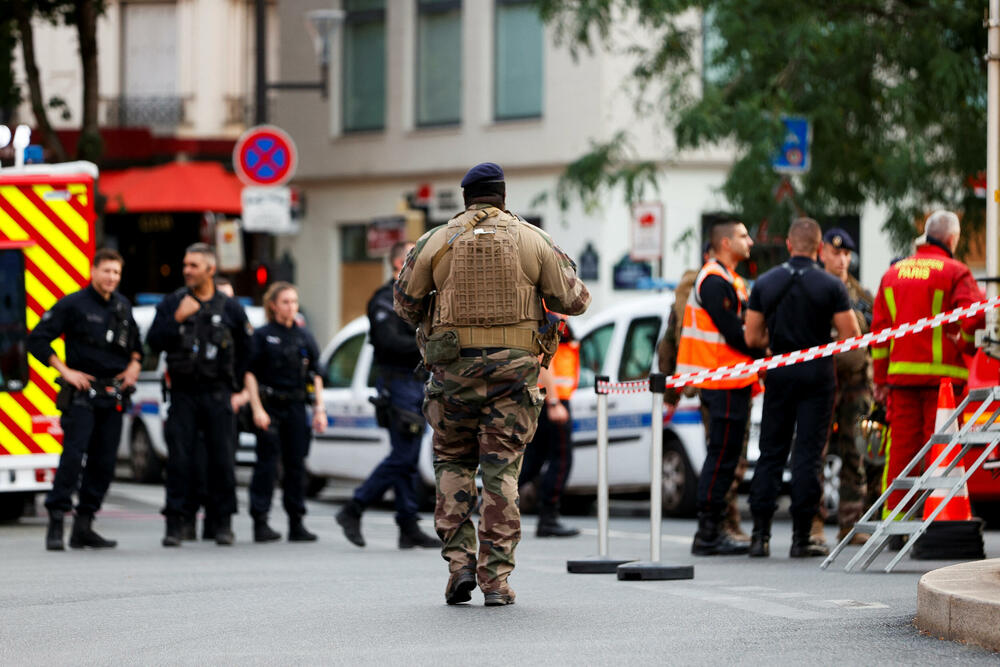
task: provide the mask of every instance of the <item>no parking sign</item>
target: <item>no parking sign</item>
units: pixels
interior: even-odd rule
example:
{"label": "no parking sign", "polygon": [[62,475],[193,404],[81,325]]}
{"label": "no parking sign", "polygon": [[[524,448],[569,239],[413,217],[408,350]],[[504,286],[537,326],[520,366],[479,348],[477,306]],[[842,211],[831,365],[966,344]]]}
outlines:
{"label": "no parking sign", "polygon": [[294,174],[297,161],[297,152],[294,142],[288,134],[279,128],[271,125],[261,125],[247,130],[236,143],[233,154],[233,162],[236,174],[246,185],[269,186],[281,185],[291,179]]}

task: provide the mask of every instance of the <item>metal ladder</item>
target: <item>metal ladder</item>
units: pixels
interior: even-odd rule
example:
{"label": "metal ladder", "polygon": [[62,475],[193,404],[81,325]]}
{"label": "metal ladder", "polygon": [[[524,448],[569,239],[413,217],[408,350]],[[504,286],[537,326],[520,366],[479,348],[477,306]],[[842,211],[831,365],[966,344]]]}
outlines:
{"label": "metal ladder", "polygon": [[[935,433],[884,492],[880,498],[870,507],[847,535],[821,564],[821,569],[825,569],[831,564],[857,533],[866,532],[872,535],[844,568],[848,572],[867,569],[895,534],[911,536],[896,555],[883,570],[890,573],[947,504],[1000,445],[1000,387],[971,390],[941,428],[944,432],[950,429],[969,404],[982,401],[973,415],[962,428],[953,433]],[[923,501],[935,490],[947,490],[947,494],[926,520],[913,517],[923,507]],[[893,491],[907,491],[901,502],[881,520],[874,519]],[[974,447],[983,447],[983,452],[967,467],[962,477],[950,476],[950,472],[963,461],[966,454]],[[920,477],[910,476],[913,470],[918,469],[934,445],[946,445],[941,453]],[[957,449],[958,453],[942,471],[937,467]],[[901,508],[909,504],[909,508],[901,518],[897,518]],[[980,416],[990,414],[986,421],[980,424]]]}

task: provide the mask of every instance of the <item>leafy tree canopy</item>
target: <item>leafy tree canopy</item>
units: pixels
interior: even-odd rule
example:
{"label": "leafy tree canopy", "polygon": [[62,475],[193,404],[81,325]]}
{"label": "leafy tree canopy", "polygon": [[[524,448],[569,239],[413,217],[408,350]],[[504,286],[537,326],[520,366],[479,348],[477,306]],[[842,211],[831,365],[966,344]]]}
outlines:
{"label": "leafy tree canopy", "polygon": [[[766,219],[781,230],[798,210],[814,216],[858,212],[866,200],[884,204],[890,213],[885,226],[899,245],[916,235],[912,222],[939,204],[964,211],[967,219],[982,221],[983,204],[971,191],[966,180],[984,169],[987,104],[985,2],[966,0],[564,0],[538,0],[541,13],[573,51],[586,50],[631,39],[624,47],[637,58],[632,74],[641,98],[654,91],[660,96],[653,108],[673,131],[680,149],[717,144],[735,145],[737,155],[722,192],[750,224]],[[564,176],[563,191],[589,191],[620,182],[634,186],[635,168],[622,165],[624,135],[618,135],[577,162]],[[775,201],[783,177],[771,169],[771,160],[784,134],[781,115],[805,116],[812,121],[811,170],[794,180],[795,198]],[[616,31],[624,15],[638,22],[642,30]]]}

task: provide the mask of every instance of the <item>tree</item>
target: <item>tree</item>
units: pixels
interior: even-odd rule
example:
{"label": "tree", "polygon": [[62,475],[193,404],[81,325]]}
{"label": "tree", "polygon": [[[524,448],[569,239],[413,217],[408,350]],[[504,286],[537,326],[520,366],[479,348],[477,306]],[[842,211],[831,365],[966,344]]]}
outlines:
{"label": "tree", "polygon": [[[934,205],[964,210],[966,220],[982,221],[984,207],[966,183],[985,168],[986,88],[984,2],[965,0],[674,0],[539,0],[540,11],[574,51],[618,42],[621,36],[613,32],[624,15],[640,24],[625,47],[637,60],[631,75],[637,85],[636,102],[661,111],[663,121],[673,130],[679,149],[718,144],[735,145],[736,156],[722,191],[749,224],[769,219],[773,228],[783,229],[794,213],[805,212],[815,217],[858,211],[867,200],[885,205],[889,212],[885,227],[900,247],[916,234],[912,223]],[[795,197],[775,200],[782,178],[770,165],[784,133],[782,115],[806,116],[813,124],[811,171],[793,179]],[[624,135],[592,150],[586,179],[564,174],[563,185],[585,190],[620,179],[622,164],[593,157],[600,154],[622,155]],[[703,22],[687,20],[693,14],[704,17]]]}

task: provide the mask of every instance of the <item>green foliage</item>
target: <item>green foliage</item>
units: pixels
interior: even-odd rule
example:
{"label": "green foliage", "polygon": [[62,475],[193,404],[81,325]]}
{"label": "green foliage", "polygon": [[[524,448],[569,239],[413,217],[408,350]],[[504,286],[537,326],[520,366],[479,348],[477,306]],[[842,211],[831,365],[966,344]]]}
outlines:
{"label": "green foliage", "polygon": [[[612,27],[627,14],[639,23],[635,43],[627,46],[638,61],[631,74],[641,94],[658,90],[665,123],[674,131],[680,149],[724,143],[737,146],[736,158],[722,192],[751,225],[766,218],[774,231],[783,229],[797,210],[815,216],[857,212],[867,200],[885,205],[888,211],[886,228],[899,245],[916,235],[912,222],[932,207],[943,206],[964,210],[966,220],[982,221],[984,203],[971,195],[966,178],[985,169],[986,93],[984,2],[968,0],[661,0],[540,0],[541,13],[573,51],[596,49],[610,37]],[[774,194],[782,179],[769,165],[783,133],[780,117],[787,114],[809,117],[813,126],[811,171],[793,179],[795,199],[776,202]],[[594,195],[601,179],[567,169],[565,177],[581,193]],[[708,42],[696,22],[675,20],[691,10],[707,13]],[[581,159],[576,165],[602,161],[602,146],[595,146],[590,156]],[[712,46],[704,52],[706,77],[700,75],[703,44]],[[616,144],[620,156],[627,146]]]}

